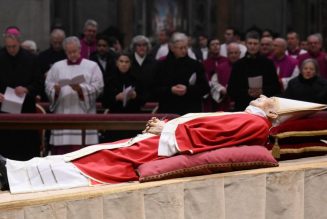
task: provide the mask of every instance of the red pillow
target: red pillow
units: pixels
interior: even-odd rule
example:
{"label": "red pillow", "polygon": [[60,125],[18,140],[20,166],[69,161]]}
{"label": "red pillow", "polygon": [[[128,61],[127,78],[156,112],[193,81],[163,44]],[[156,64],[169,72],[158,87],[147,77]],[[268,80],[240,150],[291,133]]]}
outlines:
{"label": "red pillow", "polygon": [[159,160],[151,161],[141,165],[138,167],[137,171],[139,175],[139,181],[143,182],[167,179],[174,178],[209,174],[221,172],[226,172],[238,170],[251,169],[269,167],[274,167],[279,166],[277,162],[266,148],[262,146],[234,146],[236,147],[223,148],[192,155],[179,155]]}
{"label": "red pillow", "polygon": [[270,130],[270,143],[267,148],[272,150],[275,157],[281,159],[286,159],[304,157],[315,155],[321,155],[327,153],[327,144],[320,140],[327,140],[327,111],[321,111],[316,113],[305,118],[295,119],[287,121],[278,126],[274,127]]}
{"label": "red pillow", "polygon": [[327,130],[327,111],[321,111],[314,114],[304,118],[296,119],[289,120],[271,129],[270,132],[271,135],[276,135],[287,132],[300,131],[310,131],[323,130]]}

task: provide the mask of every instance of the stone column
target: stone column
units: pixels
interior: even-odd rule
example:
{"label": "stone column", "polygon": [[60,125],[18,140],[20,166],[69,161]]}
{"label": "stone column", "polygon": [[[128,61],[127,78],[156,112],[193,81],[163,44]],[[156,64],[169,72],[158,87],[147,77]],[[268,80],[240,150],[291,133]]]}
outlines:
{"label": "stone column", "polygon": [[118,2],[118,21],[117,19],[118,28],[120,29],[124,36],[124,40],[123,44],[124,48],[128,47],[130,43],[133,36],[133,32],[134,28],[133,23],[134,25],[134,4],[133,6],[134,1],[126,0],[121,0],[119,1]]}
{"label": "stone column", "polygon": [[230,0],[216,0],[217,4],[216,2],[217,10],[216,8],[217,13],[215,13],[216,17],[217,29],[216,27],[217,32],[217,36],[222,40],[225,38],[223,37],[225,29],[230,25],[230,18],[229,20],[230,14]]}
{"label": "stone column", "polygon": [[14,0],[16,1],[8,0],[1,0],[0,3],[1,12],[0,15],[0,34],[4,31],[6,27],[14,25],[20,27],[22,34],[22,40],[27,40],[25,39],[33,40],[36,42],[39,49],[42,50],[48,46],[48,39],[50,24],[50,0],[27,0]]}

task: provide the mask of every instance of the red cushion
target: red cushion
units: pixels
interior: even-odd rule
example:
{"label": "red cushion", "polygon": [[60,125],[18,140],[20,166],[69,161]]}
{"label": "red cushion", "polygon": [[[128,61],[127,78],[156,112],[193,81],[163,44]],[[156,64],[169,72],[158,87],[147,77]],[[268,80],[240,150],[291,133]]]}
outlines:
{"label": "red cushion", "polygon": [[270,135],[276,135],[280,133],[290,132],[297,131],[310,131],[323,130],[327,130],[327,111],[321,111],[314,114],[304,118],[295,119],[289,120],[277,126],[272,128],[270,131]]}
{"label": "red cushion", "polygon": [[310,156],[317,155],[322,155],[326,154],[327,148],[327,144],[322,142],[321,139],[327,140],[327,111],[321,111],[314,114],[304,118],[294,119],[285,122],[278,126],[274,127],[270,130],[270,144],[268,144],[267,148],[272,150],[274,155],[281,160],[297,158]]}
{"label": "red cushion", "polygon": [[317,141],[315,142],[309,142],[293,144],[285,144],[281,145],[280,150],[280,158],[277,160],[284,160],[301,158],[306,157],[319,156],[326,155],[327,153],[327,144]]}
{"label": "red cushion", "polygon": [[250,169],[268,167],[274,167],[279,166],[277,162],[266,148],[262,146],[234,146],[236,147],[223,148],[192,155],[179,155],[172,157],[153,161],[140,165],[137,171],[139,175],[139,181],[143,182],[174,178],[180,177],[201,175],[238,170]]}

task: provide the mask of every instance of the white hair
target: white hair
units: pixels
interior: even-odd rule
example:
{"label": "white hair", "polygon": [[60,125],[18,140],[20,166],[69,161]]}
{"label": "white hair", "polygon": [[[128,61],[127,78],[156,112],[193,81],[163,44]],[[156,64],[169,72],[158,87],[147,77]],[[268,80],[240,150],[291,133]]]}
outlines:
{"label": "white hair", "polygon": [[31,51],[36,52],[37,52],[37,45],[35,41],[31,40],[26,40],[22,42],[21,45],[22,47]]}
{"label": "white hair", "polygon": [[144,41],[147,45],[148,50],[151,50],[151,45],[150,41],[146,36],[142,35],[138,35],[134,37],[133,37],[130,47],[130,48],[133,52],[135,49],[136,44],[143,43]]}
{"label": "white hair", "polygon": [[59,37],[65,38],[65,33],[62,29],[56,28],[57,29],[53,29],[50,34],[51,39],[52,38]]}
{"label": "white hair", "polygon": [[238,43],[233,42],[229,44],[228,43],[227,50],[233,49],[231,48],[236,48],[238,51],[239,52],[241,53],[241,51],[240,47]]}
{"label": "white hair", "polygon": [[186,34],[180,32],[176,32],[171,36],[170,43],[173,44],[174,44],[181,41],[188,41],[188,38]]}
{"label": "white hair", "polygon": [[309,40],[309,38],[313,38],[311,37],[317,38],[320,43],[322,44],[323,42],[323,38],[321,33],[314,33],[316,34],[312,34],[307,37],[307,40]]}
{"label": "white hair", "polygon": [[283,38],[275,38],[275,40],[273,41],[280,42],[281,42],[283,46],[283,49],[286,50],[287,48],[287,41]]}
{"label": "white hair", "polygon": [[66,49],[66,45],[72,43],[73,43],[79,47],[77,48],[81,48],[81,46],[79,38],[75,36],[72,36],[65,38],[63,42],[63,48]]}
{"label": "white hair", "polygon": [[84,23],[84,28],[85,30],[88,26],[92,26],[97,28],[98,27],[98,23],[94,20],[93,19],[89,19],[85,21],[87,22]]}

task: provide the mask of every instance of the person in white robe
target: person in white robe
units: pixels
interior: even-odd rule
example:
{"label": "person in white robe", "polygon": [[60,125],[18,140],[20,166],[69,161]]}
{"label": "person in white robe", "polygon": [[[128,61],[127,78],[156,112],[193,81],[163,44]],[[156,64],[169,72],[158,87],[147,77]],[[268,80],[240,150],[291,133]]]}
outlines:
{"label": "person in white robe", "polygon": [[[101,71],[97,63],[80,57],[80,52],[81,46],[78,38],[74,36],[65,38],[63,44],[67,57],[67,59],[55,63],[48,72],[45,83],[45,90],[50,102],[50,111],[57,114],[96,114],[96,99],[103,90],[104,84]],[[81,130],[51,130],[50,143],[53,147],[52,154],[62,154],[79,148],[82,144]],[[98,144],[98,134],[96,130],[86,130],[85,145]]]}

